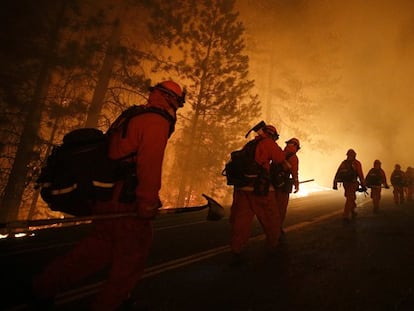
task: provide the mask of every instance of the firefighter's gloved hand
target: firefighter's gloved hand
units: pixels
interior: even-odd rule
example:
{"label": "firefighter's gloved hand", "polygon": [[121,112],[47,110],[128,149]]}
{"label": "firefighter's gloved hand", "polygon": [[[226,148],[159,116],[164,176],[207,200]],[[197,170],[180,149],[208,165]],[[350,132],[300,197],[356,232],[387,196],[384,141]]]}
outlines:
{"label": "firefighter's gloved hand", "polygon": [[294,193],[300,192],[299,191],[299,183],[297,182],[295,182],[294,187],[295,188]]}
{"label": "firefighter's gloved hand", "polygon": [[138,214],[139,218],[144,219],[150,220],[154,219],[157,215],[158,213],[158,209],[162,207],[162,205],[161,201],[156,202],[158,203],[152,204],[139,204],[138,209]]}

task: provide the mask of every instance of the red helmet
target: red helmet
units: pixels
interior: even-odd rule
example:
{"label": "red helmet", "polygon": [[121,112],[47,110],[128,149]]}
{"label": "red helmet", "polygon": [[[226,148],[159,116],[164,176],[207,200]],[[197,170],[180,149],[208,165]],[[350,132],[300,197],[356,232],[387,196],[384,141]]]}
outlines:
{"label": "red helmet", "polygon": [[275,140],[277,140],[279,137],[279,135],[275,127],[271,125],[266,125],[263,129],[263,131],[269,135]]}
{"label": "red helmet", "polygon": [[181,97],[183,94],[181,87],[176,83],[174,81],[166,80],[168,81],[164,81],[160,83],[159,82],[159,86],[161,86],[166,89],[172,91],[176,96]]}
{"label": "red helmet", "polygon": [[300,147],[300,143],[299,139],[295,138],[292,138],[285,142],[287,144],[292,144],[296,145],[296,146],[299,151]]}
{"label": "red helmet", "polygon": [[176,82],[170,80],[166,80],[157,84],[154,87],[150,87],[150,91],[157,89],[163,92],[176,98],[178,103],[179,108],[180,107],[184,107],[183,106],[185,102],[185,96],[186,94]]}

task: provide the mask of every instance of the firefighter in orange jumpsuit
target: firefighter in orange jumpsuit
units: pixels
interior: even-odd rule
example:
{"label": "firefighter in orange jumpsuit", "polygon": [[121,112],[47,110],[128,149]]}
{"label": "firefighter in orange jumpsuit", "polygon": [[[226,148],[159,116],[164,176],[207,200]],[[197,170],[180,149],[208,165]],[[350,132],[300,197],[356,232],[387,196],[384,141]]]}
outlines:
{"label": "firefighter in orange jumpsuit", "polygon": [[346,200],[343,212],[343,218],[345,222],[349,222],[351,218],[355,218],[357,214],[355,211],[356,205],[356,191],[358,191],[360,185],[362,191],[366,191],[366,186],[361,163],[356,158],[356,153],[353,149],[349,149],[346,154],[347,158],[343,161],[341,163],[336,172],[333,184],[333,189],[336,190],[339,188],[337,186],[338,182],[342,182],[344,189],[344,195]]}
{"label": "firefighter in orange jumpsuit", "polygon": [[401,170],[401,166],[398,164],[396,164],[390,178],[392,186],[393,186],[393,193],[394,203],[397,205],[402,204],[405,202],[404,193],[404,188],[406,184],[406,178],[405,173]]}
{"label": "firefighter in orange jumpsuit", "polygon": [[[234,187],[233,198],[230,217],[231,231],[231,239],[230,244],[233,257],[232,263],[239,263],[242,261],[241,254],[247,243],[251,233],[251,227],[254,215],[262,225],[266,238],[266,244],[269,252],[274,252],[278,244],[280,235],[280,210],[277,204],[273,186],[269,185],[268,192],[261,195],[256,194],[253,184],[241,187]],[[260,140],[257,145],[255,152],[255,160],[265,171],[268,174],[270,166],[270,162],[281,163],[286,159],[282,149],[275,143],[279,136],[275,127],[271,125],[267,125],[256,133],[259,134],[254,138]]]}
{"label": "firefighter in orange jumpsuit", "polygon": [[382,187],[383,186],[387,189],[389,189],[389,184],[388,186],[386,175],[384,171],[381,167],[381,163],[380,160],[375,160],[373,166],[370,170],[366,176],[366,183],[367,187],[371,189],[370,197],[371,197],[373,204],[373,212],[378,214],[379,208],[379,204],[381,199],[381,195]]}
{"label": "firefighter in orange jumpsuit", "polygon": [[150,107],[156,107],[168,113],[172,118],[172,122],[158,113],[147,113],[135,116],[129,122],[125,138],[119,131],[110,136],[109,156],[116,159],[136,151],[136,155],[131,161],[136,163],[136,174],[138,182],[135,188],[135,200],[128,203],[120,203],[120,194],[125,182],[121,181],[116,184],[112,200],[108,202],[97,202],[93,212],[97,214],[114,213],[137,212],[138,217],[115,218],[110,220],[95,220],[95,226],[93,232],[82,240],[67,254],[51,262],[42,273],[36,276],[33,281],[33,293],[40,311],[43,302],[50,302],[55,295],[90,275],[104,269],[109,268],[107,279],[92,303],[91,309],[95,311],[109,311],[118,310],[128,301],[130,293],[142,276],[153,238],[152,220],[156,217],[158,210],[161,206],[159,196],[164,151],[176,120],[176,110],[184,104],[185,94],[177,83],[170,81],[164,81],[150,88],[149,98],[146,105]]}
{"label": "firefighter in orange jumpsuit", "polygon": [[294,186],[294,193],[297,193],[299,190],[299,177],[298,179],[299,160],[297,154],[300,148],[300,141],[296,138],[292,138],[287,141],[284,150],[285,155],[287,163],[286,167],[284,169],[284,181],[281,187],[275,188],[276,200],[280,208],[281,226],[281,233],[284,234],[283,226],[286,216],[290,193],[292,192]]}

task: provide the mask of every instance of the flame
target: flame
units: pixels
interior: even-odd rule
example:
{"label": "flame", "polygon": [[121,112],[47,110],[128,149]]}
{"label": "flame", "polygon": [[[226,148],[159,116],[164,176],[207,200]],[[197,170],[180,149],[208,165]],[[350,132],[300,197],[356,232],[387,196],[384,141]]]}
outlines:
{"label": "flame", "polygon": [[5,239],[10,237],[11,238],[22,238],[28,236],[30,237],[35,236],[35,233],[31,232],[19,232],[17,233],[10,233],[0,234],[0,239]]}
{"label": "flame", "polygon": [[299,190],[297,193],[292,193],[292,198],[306,197],[307,196],[313,193],[323,191],[331,190],[330,188],[322,186],[314,182],[309,182],[311,183],[305,183],[300,185]]}

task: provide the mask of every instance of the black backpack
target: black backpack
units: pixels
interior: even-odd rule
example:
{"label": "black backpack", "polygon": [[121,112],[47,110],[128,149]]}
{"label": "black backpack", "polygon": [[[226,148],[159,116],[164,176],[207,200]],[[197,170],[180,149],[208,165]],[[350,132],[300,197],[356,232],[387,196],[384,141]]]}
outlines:
{"label": "black backpack", "polygon": [[335,181],[338,182],[352,182],[356,180],[358,175],[352,164],[353,160],[344,160],[341,164],[335,176]]}
{"label": "black backpack", "polygon": [[372,168],[368,173],[366,177],[366,184],[368,188],[372,187],[373,186],[381,186],[382,182],[382,175],[381,170],[376,168]]}
{"label": "black backpack", "polygon": [[108,157],[108,144],[110,135],[118,130],[122,130],[122,137],[126,137],[129,119],[137,115],[150,112],[160,114],[170,122],[170,135],[174,131],[175,119],[166,112],[158,108],[142,106],[133,106],[124,111],[115,121],[106,133],[94,128],[83,128],[74,130],[66,134],[61,145],[55,146],[46,160],[46,165],[42,168],[35,187],[40,188],[40,195],[53,211],[59,211],[76,216],[86,216],[91,214],[93,205],[97,201],[106,201],[111,200],[115,182],[126,178],[126,172],[135,171],[135,167],[131,167],[131,163],[123,160],[133,157],[134,153],[126,155],[119,159],[114,160]]}
{"label": "black backpack", "polygon": [[255,153],[257,145],[260,140],[259,139],[255,139],[248,142],[242,149],[231,152],[230,159],[226,164],[224,169],[221,174],[226,177],[227,181],[227,185],[232,185],[238,187],[242,187],[253,183],[260,173],[262,169],[260,165],[255,161]]}
{"label": "black backpack", "polygon": [[403,171],[394,171],[391,175],[391,184],[394,186],[398,187],[402,187],[406,186],[406,182],[405,175]]}

